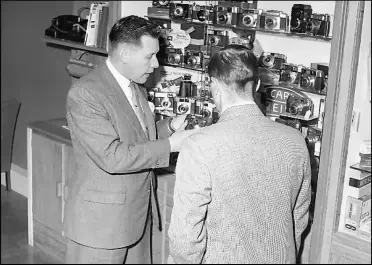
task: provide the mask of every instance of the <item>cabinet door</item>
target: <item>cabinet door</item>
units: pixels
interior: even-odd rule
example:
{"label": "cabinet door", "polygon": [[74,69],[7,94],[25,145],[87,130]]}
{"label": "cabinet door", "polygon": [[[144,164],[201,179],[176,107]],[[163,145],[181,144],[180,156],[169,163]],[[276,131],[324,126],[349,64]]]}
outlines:
{"label": "cabinet door", "polygon": [[63,145],[62,154],[62,188],[63,186],[62,193],[62,220],[63,222],[65,207],[65,201],[67,200],[69,189],[69,179],[71,179],[73,173],[74,167],[74,161],[75,159],[72,146],[68,145]]}
{"label": "cabinet door", "polygon": [[40,223],[57,232],[62,231],[62,171],[61,167],[62,153],[62,144],[40,135],[36,133],[33,133],[32,140],[32,159],[33,211],[33,218]]}

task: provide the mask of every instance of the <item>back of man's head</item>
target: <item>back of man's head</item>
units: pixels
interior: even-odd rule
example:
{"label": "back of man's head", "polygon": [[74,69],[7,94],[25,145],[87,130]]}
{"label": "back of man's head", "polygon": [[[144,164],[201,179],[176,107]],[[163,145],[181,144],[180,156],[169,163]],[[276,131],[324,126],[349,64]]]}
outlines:
{"label": "back of man's head", "polygon": [[246,47],[241,45],[232,44],[221,49],[212,56],[208,66],[208,73],[211,78],[215,78],[219,81],[225,83],[229,89],[235,89],[235,92],[242,97],[253,97],[256,86],[258,82],[258,68],[257,59],[253,52]]}
{"label": "back of man's head", "polygon": [[141,37],[145,35],[158,39],[160,34],[160,29],[159,25],[154,22],[148,20],[144,18],[132,15],[130,16],[124,17],[118,20],[113,26],[109,34],[109,39],[112,49],[115,49],[119,43],[124,43],[136,46],[141,46]]}

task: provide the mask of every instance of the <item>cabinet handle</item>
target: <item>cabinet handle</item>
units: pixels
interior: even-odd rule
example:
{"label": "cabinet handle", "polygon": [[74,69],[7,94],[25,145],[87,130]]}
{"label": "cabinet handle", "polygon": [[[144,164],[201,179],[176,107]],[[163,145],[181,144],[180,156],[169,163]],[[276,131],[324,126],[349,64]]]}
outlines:
{"label": "cabinet handle", "polygon": [[68,186],[64,186],[64,199],[66,202],[68,195]]}
{"label": "cabinet handle", "polygon": [[56,185],[56,194],[57,198],[60,198],[62,195],[62,182],[57,182]]}

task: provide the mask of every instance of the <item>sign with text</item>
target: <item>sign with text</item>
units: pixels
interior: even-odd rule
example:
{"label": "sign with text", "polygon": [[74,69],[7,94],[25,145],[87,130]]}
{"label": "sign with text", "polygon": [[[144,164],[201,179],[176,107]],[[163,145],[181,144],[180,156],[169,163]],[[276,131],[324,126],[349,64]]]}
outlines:
{"label": "sign with text", "polygon": [[266,87],[265,97],[266,105],[266,116],[271,117],[279,117],[280,114],[285,113],[286,113],[286,107],[287,99],[289,95],[293,95],[305,98],[309,98],[306,94],[301,91],[297,90],[293,88],[289,88],[281,86],[270,86]]}

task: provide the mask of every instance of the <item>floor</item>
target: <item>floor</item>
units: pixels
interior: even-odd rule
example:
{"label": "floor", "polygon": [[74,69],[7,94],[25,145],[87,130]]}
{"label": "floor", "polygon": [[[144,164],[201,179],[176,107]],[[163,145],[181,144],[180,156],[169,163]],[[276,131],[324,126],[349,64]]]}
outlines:
{"label": "floor", "polygon": [[13,191],[7,191],[3,185],[1,185],[1,264],[59,264],[53,257],[50,257],[40,250],[28,245],[27,239],[28,235],[27,222],[27,198]]}

